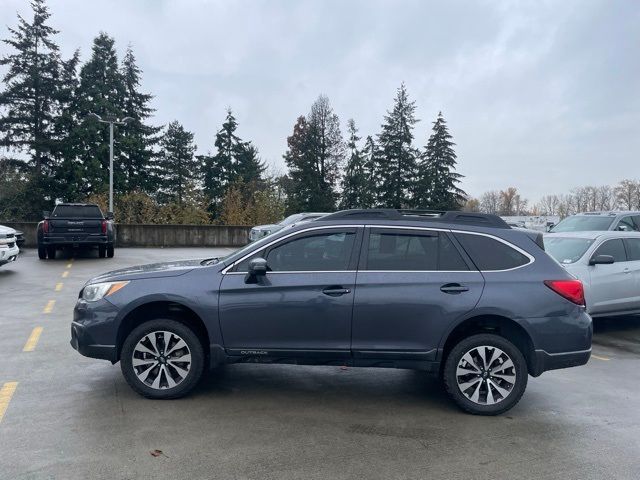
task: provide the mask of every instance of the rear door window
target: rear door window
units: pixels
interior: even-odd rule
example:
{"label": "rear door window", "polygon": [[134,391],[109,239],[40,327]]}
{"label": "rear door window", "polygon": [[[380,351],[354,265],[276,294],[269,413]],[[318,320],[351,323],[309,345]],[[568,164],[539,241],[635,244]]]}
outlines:
{"label": "rear door window", "polygon": [[624,245],[622,239],[612,239],[606,241],[601,245],[597,248],[593,255],[594,257],[600,255],[608,255],[613,257],[615,262],[623,262],[627,261],[627,257]]}
{"label": "rear door window", "polygon": [[479,269],[485,271],[492,271],[507,270],[523,266],[530,263],[530,259],[525,255],[512,247],[494,238],[488,236],[482,235],[459,233],[455,233],[455,237],[459,240],[465,250]]}
{"label": "rear door window", "polygon": [[366,253],[364,270],[377,271],[436,271],[440,270],[455,271],[463,271],[468,270],[468,266],[455,246],[444,233],[435,232],[427,232],[375,229],[370,232]]}

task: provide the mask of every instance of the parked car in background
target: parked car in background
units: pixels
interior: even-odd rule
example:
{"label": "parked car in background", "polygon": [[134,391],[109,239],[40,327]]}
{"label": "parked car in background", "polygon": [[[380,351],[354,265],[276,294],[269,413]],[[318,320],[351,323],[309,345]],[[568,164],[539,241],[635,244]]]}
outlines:
{"label": "parked car in background", "polygon": [[272,224],[256,226],[251,229],[249,237],[250,242],[252,242],[278,231],[287,226],[316,219],[328,214],[327,213],[308,212],[304,213],[301,213],[290,215],[280,222],[276,224]]}
{"label": "parked car in background", "polygon": [[591,356],[592,319],[585,313],[582,284],[542,250],[542,233],[512,229],[496,215],[459,212],[423,215],[395,210],[348,210],[281,230],[223,258],[132,267],[91,278],[80,292],[71,327],[71,345],[83,355],[119,362],[127,383],[142,396],[159,399],[182,397],[194,388],[206,368],[228,363],[283,363],[419,369],[442,377],[450,397],[463,409],[474,414],[495,415],[510,409],[523,396],[529,375],[538,376],[548,370],[584,365]]}
{"label": "parked car in background", "polygon": [[24,234],[22,231],[16,230],[15,229],[15,234],[16,242],[19,248],[23,248],[25,241]]}
{"label": "parked car in background", "polygon": [[37,225],[37,235],[38,255],[40,259],[55,258],[57,248],[70,247],[76,248],[83,247],[98,248],[98,255],[102,258],[106,256],[110,258],[114,256],[115,235],[115,228],[112,213],[108,212],[106,217],[96,204],[66,203],[57,205],[51,213],[44,212],[44,220]]}
{"label": "parked car in background", "polygon": [[19,248],[16,240],[16,231],[10,227],[0,226],[0,266],[13,262],[17,259],[19,252]]}
{"label": "parked car in background", "polygon": [[544,236],[545,250],[553,257],[570,273],[582,281],[584,285],[587,311],[594,317],[640,313],[640,232],[605,231],[607,232],[579,232],[551,233]]}
{"label": "parked car in background", "polygon": [[553,233],[584,231],[605,231],[609,230],[620,231],[640,231],[640,211],[608,211],[606,212],[586,212],[570,216],[561,221],[551,228],[549,231]]}

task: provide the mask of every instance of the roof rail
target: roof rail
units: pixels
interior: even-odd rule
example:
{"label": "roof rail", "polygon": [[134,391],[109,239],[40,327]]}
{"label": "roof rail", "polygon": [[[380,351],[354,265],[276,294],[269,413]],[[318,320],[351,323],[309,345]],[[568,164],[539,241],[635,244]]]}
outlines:
{"label": "roof rail", "polygon": [[390,220],[397,221],[401,220],[422,221],[432,221],[436,222],[484,226],[509,229],[508,225],[503,219],[496,215],[470,212],[434,210],[414,210],[392,209],[354,209],[340,211],[321,217],[316,221],[347,220]]}

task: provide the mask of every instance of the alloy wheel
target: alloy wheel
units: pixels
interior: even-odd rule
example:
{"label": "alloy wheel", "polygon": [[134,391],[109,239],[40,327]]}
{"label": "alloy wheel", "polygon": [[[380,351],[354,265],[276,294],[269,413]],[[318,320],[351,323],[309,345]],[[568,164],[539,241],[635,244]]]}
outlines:
{"label": "alloy wheel", "polygon": [[160,390],[173,388],[183,382],[188,375],[192,365],[191,352],[186,342],[177,334],[167,331],[154,331],[143,336],[135,346],[132,356],[132,368],[140,381],[151,388]]}
{"label": "alloy wheel", "polygon": [[510,357],[502,350],[493,346],[482,345],[472,348],[463,355],[458,363],[456,370],[456,380],[459,390],[471,401],[480,405],[494,405],[505,400],[514,388],[517,378],[515,365]]}

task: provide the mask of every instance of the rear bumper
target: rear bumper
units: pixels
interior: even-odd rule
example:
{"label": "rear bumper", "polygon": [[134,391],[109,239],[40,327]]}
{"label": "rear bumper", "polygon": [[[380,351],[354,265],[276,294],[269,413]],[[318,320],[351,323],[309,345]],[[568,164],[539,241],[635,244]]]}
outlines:
{"label": "rear bumper", "polygon": [[111,242],[107,235],[97,234],[61,234],[59,235],[42,237],[41,242],[42,245],[92,245],[107,244]]}
{"label": "rear bumper", "polygon": [[587,363],[591,355],[591,348],[586,350],[569,352],[555,353],[551,354],[543,350],[535,350],[532,368],[530,374],[535,377],[538,376],[544,372],[550,370],[560,369],[584,365]]}

